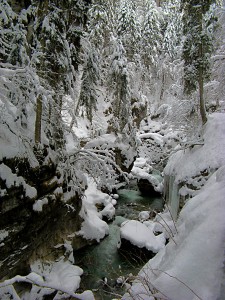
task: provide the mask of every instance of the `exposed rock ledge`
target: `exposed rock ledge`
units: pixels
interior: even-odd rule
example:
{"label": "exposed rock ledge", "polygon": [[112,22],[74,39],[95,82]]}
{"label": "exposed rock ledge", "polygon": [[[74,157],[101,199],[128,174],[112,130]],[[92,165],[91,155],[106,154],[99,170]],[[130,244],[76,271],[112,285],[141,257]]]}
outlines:
{"label": "exposed rock ledge", "polygon": [[0,190],[1,194],[0,207],[0,277],[1,279],[18,274],[26,274],[29,268],[29,263],[36,259],[52,259],[57,258],[60,252],[65,253],[64,247],[55,248],[54,246],[65,243],[66,238],[75,250],[87,245],[87,241],[75,235],[75,232],[79,230],[82,221],[79,214],[81,203],[78,195],[73,195],[66,203],[62,200],[64,184],[60,174],[57,171],[56,165],[51,162],[32,170],[27,160],[16,159],[4,160],[0,162]]}

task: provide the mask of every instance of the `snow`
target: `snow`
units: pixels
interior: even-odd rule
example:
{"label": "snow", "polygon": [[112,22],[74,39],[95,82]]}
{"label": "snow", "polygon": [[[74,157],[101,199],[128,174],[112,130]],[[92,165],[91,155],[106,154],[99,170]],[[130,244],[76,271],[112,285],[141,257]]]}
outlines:
{"label": "snow", "polygon": [[125,239],[129,241],[134,245],[140,248],[144,248],[144,247],[148,250],[154,252],[152,253],[157,253],[160,249],[164,248],[165,244],[165,238],[163,234],[162,234],[155,236],[152,230],[144,224],[138,221],[132,220],[128,221],[126,221],[121,224],[120,233],[120,235],[121,239]]}
{"label": "snow", "polygon": [[147,279],[148,283],[154,287],[169,299],[178,300],[182,299],[186,300],[197,299],[211,300],[218,299],[223,281],[224,243],[225,221],[225,207],[224,203],[225,187],[225,165],[211,176],[204,188],[202,188],[198,195],[188,201],[186,205],[181,212],[177,225],[178,234],[174,237],[176,244],[171,240],[154,258],[149,261],[139,273],[137,282],[132,288],[130,292],[133,298],[126,294],[122,299],[141,299],[137,297],[143,296],[143,299],[150,299],[151,291],[146,295],[146,287],[143,278]]}
{"label": "snow", "polygon": [[62,259],[56,262],[49,262],[48,264],[44,264],[40,261],[36,261],[32,266],[31,264],[31,270],[36,273],[42,276],[45,280],[45,284],[51,288],[60,290],[67,291],[70,293],[72,293],[78,289],[80,284],[80,277],[83,273],[82,269],[77,266],[72,265],[69,261],[64,261],[63,257]]}
{"label": "snow", "polygon": [[192,148],[185,149],[185,151],[181,150],[172,155],[164,171],[164,175],[176,174],[176,182],[179,182],[183,180],[188,177],[192,177],[196,175],[200,172],[206,170],[215,170],[222,165],[225,164],[225,113],[215,113],[208,116],[208,121],[204,129],[203,137],[204,145],[198,145]]}
{"label": "snow", "polygon": [[141,157],[135,160],[134,165],[131,171],[131,174],[136,178],[139,180],[140,179],[145,179],[149,181],[157,192],[162,192],[163,188],[163,183],[162,185],[163,178],[158,174],[155,173],[153,169],[147,162],[145,158]]}
{"label": "snow", "polygon": [[94,139],[93,139],[85,145],[85,148],[99,148],[104,149],[112,147],[113,148],[115,147],[116,137],[116,135],[114,134],[104,134],[104,135],[97,137]]}
{"label": "snow", "polygon": [[42,198],[44,199],[40,199],[36,201],[33,205],[33,210],[39,212],[41,212],[43,209],[43,205],[48,204],[48,199],[46,198]]}
{"label": "snow", "polygon": [[[76,299],[88,300],[92,300],[94,299],[93,295],[91,291],[86,291],[81,294],[76,294],[75,291],[79,288],[80,284],[81,276],[83,274],[83,270],[80,267],[72,265],[69,261],[65,261],[64,255],[58,261],[54,262],[51,261],[45,262],[37,260],[31,266],[31,272],[26,276],[22,276],[18,275],[10,279],[0,283],[0,295],[1,299],[6,299],[7,295],[12,294],[14,299],[28,300],[29,299],[44,299],[46,295],[51,294],[56,289],[57,293],[54,299],[63,299],[68,298],[68,294]],[[14,289],[13,284],[16,282],[24,282],[31,283],[33,288],[28,292],[23,292],[20,299]]]}
{"label": "snow", "polygon": [[88,240],[93,240],[95,239],[98,243],[102,239],[109,233],[109,229],[107,224],[105,221],[101,220],[94,210],[93,211],[89,209],[89,210],[83,213],[83,211],[80,215],[84,218],[84,221],[81,226],[81,229],[77,234]]}
{"label": "snow", "polygon": [[138,217],[140,221],[144,221],[149,219],[150,217],[150,212],[148,211],[143,211],[141,212],[140,212]]}
{"label": "snow", "polygon": [[151,133],[144,133],[139,135],[138,137],[141,139],[152,139],[154,142],[162,147],[163,147],[164,142],[163,140],[163,136],[161,134],[157,133],[153,133],[149,132]]}
{"label": "snow", "polygon": [[[191,182],[193,176],[206,169],[210,171],[211,175],[206,182],[202,181],[203,186],[193,194],[193,198],[188,199],[180,214],[176,223],[171,219],[171,215],[169,209],[165,213],[157,214],[155,221],[144,221],[142,225],[148,226],[153,232],[162,231],[167,238],[170,238],[169,243],[157,253],[155,257],[146,264],[139,273],[134,283],[127,293],[123,296],[122,300],[127,300],[146,299],[147,300],[159,298],[177,300],[191,300],[198,299],[205,300],[224,299],[224,244],[225,220],[225,115],[220,113],[216,113],[210,116],[203,132],[204,144],[175,153],[169,161],[165,169],[165,173],[171,176],[175,176],[176,181],[186,180],[186,182]],[[140,228],[136,234],[136,244],[142,244],[144,239],[139,242],[139,239],[142,234],[141,228],[136,224],[136,228]],[[184,196],[189,192],[185,186],[180,191]],[[127,232],[126,235],[134,244],[135,242]],[[135,233],[135,228],[131,228],[128,231]]]}
{"label": "snow", "polygon": [[7,236],[8,238],[9,232],[7,230],[3,229],[1,230],[0,231],[0,242],[2,242]]}
{"label": "snow", "polygon": [[4,180],[7,187],[8,188],[12,188],[10,187],[16,186],[18,187],[22,185],[25,191],[26,196],[31,199],[35,198],[37,195],[37,190],[33,187],[27,184],[22,176],[17,176],[16,174],[12,173],[11,169],[3,163],[1,164],[0,165],[0,177]]}
{"label": "snow", "polygon": [[[88,187],[85,192],[85,194],[82,200],[82,207],[79,215],[85,220],[82,222],[80,231],[77,234],[88,240],[95,240],[98,242],[106,236],[109,232],[109,228],[108,224],[104,221],[102,219],[103,216],[107,216],[111,220],[115,214],[115,210],[114,206],[116,203],[112,197],[107,194],[102,192],[97,189],[97,184],[94,180],[89,178],[88,181]],[[96,204],[105,206],[102,210],[98,211]]]}
{"label": "snow", "polygon": [[[1,162],[5,157],[10,159],[15,157],[22,158],[26,157],[29,161],[30,165],[35,168],[39,165],[39,164],[31,148],[30,144],[33,137],[33,132],[29,129],[34,127],[34,112],[30,105],[26,106],[28,118],[27,121],[27,126],[28,130],[22,129],[21,126],[20,121],[18,117],[18,113],[19,109],[8,100],[3,102],[4,96],[0,100],[1,117],[0,136],[0,158]],[[45,136],[43,133],[43,140]]]}
{"label": "snow", "polygon": [[114,205],[116,204],[115,200],[112,200],[112,203],[107,204],[103,210],[101,211],[101,215],[104,216],[105,216],[109,219],[113,219],[113,218],[115,214],[115,209]]}

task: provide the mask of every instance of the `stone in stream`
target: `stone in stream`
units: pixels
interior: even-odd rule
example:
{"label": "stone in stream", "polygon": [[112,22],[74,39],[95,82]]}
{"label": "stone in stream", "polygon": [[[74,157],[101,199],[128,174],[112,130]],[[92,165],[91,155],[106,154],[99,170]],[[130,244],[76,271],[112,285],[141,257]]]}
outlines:
{"label": "stone in stream", "polygon": [[156,253],[154,253],[144,247],[140,248],[138,246],[134,245],[128,240],[121,238],[120,247],[118,250],[120,254],[128,260],[139,263],[141,262],[145,263],[150,259],[155,256]]}
{"label": "stone in stream", "polygon": [[154,188],[153,184],[147,179],[142,178],[138,180],[137,184],[140,191],[142,195],[151,196],[160,196],[161,194],[161,193],[156,191]]}

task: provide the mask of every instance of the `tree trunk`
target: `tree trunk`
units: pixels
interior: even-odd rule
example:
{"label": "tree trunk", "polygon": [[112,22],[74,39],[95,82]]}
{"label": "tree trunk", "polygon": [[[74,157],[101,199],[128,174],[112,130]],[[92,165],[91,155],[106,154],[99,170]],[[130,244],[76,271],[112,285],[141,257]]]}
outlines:
{"label": "tree trunk", "polygon": [[205,106],[204,95],[204,80],[203,67],[202,63],[204,58],[203,57],[203,50],[202,31],[202,5],[199,9],[199,31],[201,35],[201,40],[199,44],[199,56],[200,60],[199,73],[198,83],[199,87],[199,91],[200,111],[202,122],[204,125],[207,121],[207,115]]}
{"label": "tree trunk", "polygon": [[35,129],[35,144],[37,144],[41,143],[41,126],[42,110],[42,98],[40,94],[37,98],[36,108],[36,112]]}
{"label": "tree trunk", "polygon": [[204,89],[203,84],[204,86],[203,76],[202,67],[200,67],[199,74],[199,82],[198,80],[199,87],[199,91],[200,107],[200,112],[203,125],[204,124],[207,122],[207,115],[205,106],[204,95]]}

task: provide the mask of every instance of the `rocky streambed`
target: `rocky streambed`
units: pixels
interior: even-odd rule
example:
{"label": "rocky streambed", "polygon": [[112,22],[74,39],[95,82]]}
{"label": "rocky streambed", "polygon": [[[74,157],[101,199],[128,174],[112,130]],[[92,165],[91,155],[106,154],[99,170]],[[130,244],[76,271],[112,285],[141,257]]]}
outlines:
{"label": "rocky streambed", "polygon": [[80,289],[83,290],[91,289],[94,293],[96,299],[112,299],[124,293],[127,284],[132,281],[140,269],[152,256],[152,252],[142,249],[127,247],[125,246],[118,250],[118,244],[120,241],[120,226],[124,221],[132,219],[138,219],[138,216],[141,211],[160,211],[163,207],[163,199],[159,196],[142,196],[140,192],[136,190],[122,189],[118,191],[119,197],[117,206],[115,219],[109,224],[109,234],[101,243],[87,247],[78,251],[74,251],[75,264],[80,266],[85,271],[82,277]]}

